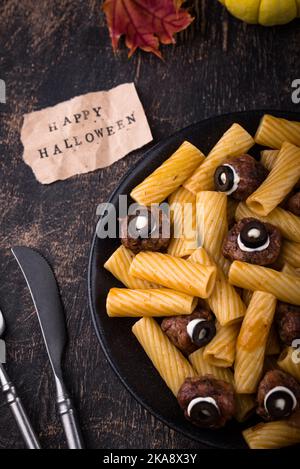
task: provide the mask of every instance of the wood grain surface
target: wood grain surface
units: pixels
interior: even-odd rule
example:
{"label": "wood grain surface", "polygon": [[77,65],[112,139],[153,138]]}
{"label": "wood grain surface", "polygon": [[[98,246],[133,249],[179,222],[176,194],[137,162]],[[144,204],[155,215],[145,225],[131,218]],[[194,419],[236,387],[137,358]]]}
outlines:
{"label": "wood grain surface", "polygon": [[[125,47],[114,56],[99,0],[21,0],[0,0],[0,78],[7,82],[7,104],[0,104],[0,270],[0,306],[7,320],[7,369],[23,400],[44,448],[66,448],[65,438],[55,411],[54,384],[36,316],[28,291],[10,251],[11,246],[22,244],[36,247],[50,260],[57,275],[65,307],[69,333],[69,342],[64,363],[67,382],[77,405],[88,448],[199,448],[199,444],[172,431],[154,418],[138,405],[123,387],[109,366],[97,341],[90,318],[87,299],[87,267],[90,244],[96,221],[96,205],[106,200],[122,176],[142,156],[143,150],[135,152],[109,168],[44,187],[36,181],[30,169],[23,163],[20,136],[22,114],[51,105],[86,92],[107,89],[124,82],[134,81],[149,120],[155,143],[183,127],[207,117],[232,111],[265,108],[299,111],[300,106],[291,102],[291,82],[300,76],[299,62],[300,20],[285,26],[271,29],[246,25],[230,16],[218,2],[213,0],[199,1],[197,20],[190,32],[181,33],[176,46],[163,47],[164,62],[146,53],[137,53],[128,61]],[[0,400],[0,448],[23,448],[23,442],[1,395]]]}

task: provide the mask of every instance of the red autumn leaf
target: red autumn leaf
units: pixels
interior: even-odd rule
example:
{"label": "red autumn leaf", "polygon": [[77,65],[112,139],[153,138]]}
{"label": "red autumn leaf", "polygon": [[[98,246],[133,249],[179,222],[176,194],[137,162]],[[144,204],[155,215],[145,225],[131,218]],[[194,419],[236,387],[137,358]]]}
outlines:
{"label": "red autumn leaf", "polygon": [[107,20],[114,51],[118,46],[119,40],[122,35],[125,35],[125,41],[126,45],[129,49],[129,57],[139,48],[145,51],[153,53],[161,58],[161,54],[159,50],[159,43],[166,44],[175,43],[174,34],[188,27],[193,19],[186,9],[180,8],[181,1],[175,0],[105,0],[103,7]]}

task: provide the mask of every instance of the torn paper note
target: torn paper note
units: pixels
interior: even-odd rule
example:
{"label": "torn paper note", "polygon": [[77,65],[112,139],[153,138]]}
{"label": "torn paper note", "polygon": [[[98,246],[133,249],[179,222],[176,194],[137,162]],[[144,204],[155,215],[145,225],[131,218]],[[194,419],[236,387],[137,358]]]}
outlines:
{"label": "torn paper note", "polygon": [[32,169],[38,181],[44,184],[48,184],[58,180],[64,180],[75,175],[85,173],[108,166],[126,155],[133,150],[141,147],[152,140],[151,132],[142,106],[133,83],[128,83],[118,86],[108,91],[95,92],[80,96],[46,109],[25,115],[21,134],[21,138],[24,148],[23,159]]}

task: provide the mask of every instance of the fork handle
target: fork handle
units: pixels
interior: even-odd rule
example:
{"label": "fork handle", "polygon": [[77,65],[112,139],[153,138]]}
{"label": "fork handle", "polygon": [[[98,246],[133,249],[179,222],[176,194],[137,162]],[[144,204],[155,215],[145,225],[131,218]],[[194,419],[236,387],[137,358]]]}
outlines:
{"label": "fork handle", "polygon": [[0,381],[1,387],[6,399],[6,401],[10,408],[13,414],[21,434],[28,449],[41,449],[39,442],[26,413],[21,400],[18,396],[15,388],[10,381],[6,373],[2,364],[0,362]]}

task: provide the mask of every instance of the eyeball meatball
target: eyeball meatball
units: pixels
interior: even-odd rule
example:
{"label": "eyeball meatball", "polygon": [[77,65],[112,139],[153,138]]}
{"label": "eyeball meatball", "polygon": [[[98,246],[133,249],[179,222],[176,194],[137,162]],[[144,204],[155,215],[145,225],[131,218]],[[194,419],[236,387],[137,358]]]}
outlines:
{"label": "eyeball meatball", "polygon": [[266,373],[259,385],[257,397],[258,403],[257,413],[266,421],[277,420],[290,417],[295,411],[299,409],[300,397],[300,384],[290,375],[280,370],[271,370]]}
{"label": "eyeball meatball", "polygon": [[121,241],[124,246],[137,254],[142,251],[164,251],[167,249],[170,239],[170,222],[169,218],[161,209],[154,207],[150,208],[141,206],[134,215],[130,215],[121,221]]}
{"label": "eyeball meatball", "polygon": [[279,256],[282,243],[281,233],[276,227],[268,223],[264,223],[254,218],[244,218],[234,225],[234,226],[229,232],[223,244],[223,256],[233,261],[236,260],[263,266],[274,264],[278,257]]}
{"label": "eyeball meatball", "polygon": [[266,179],[268,172],[264,166],[249,155],[246,154],[239,157],[226,160],[223,164],[216,169],[214,176],[215,191],[223,192],[235,199],[239,201],[243,201],[247,199],[262,183]]}
{"label": "eyeball meatball", "polygon": [[187,378],[179,390],[177,398],[180,406],[184,411],[185,417],[194,424],[200,427],[207,428],[221,428],[233,417],[235,410],[235,393],[233,387],[229,383],[216,379],[210,375],[206,375],[202,377]]}
{"label": "eyeball meatball", "polygon": [[213,315],[210,311],[198,307],[190,316],[183,315],[165,318],[162,322],[161,327],[163,331],[169,338],[177,348],[181,350],[186,356],[209,343],[216,334],[216,329]]}
{"label": "eyeball meatball", "polygon": [[281,340],[286,346],[291,346],[295,339],[300,339],[300,306],[293,305],[281,302],[278,302],[276,310],[276,319],[277,329]]}

